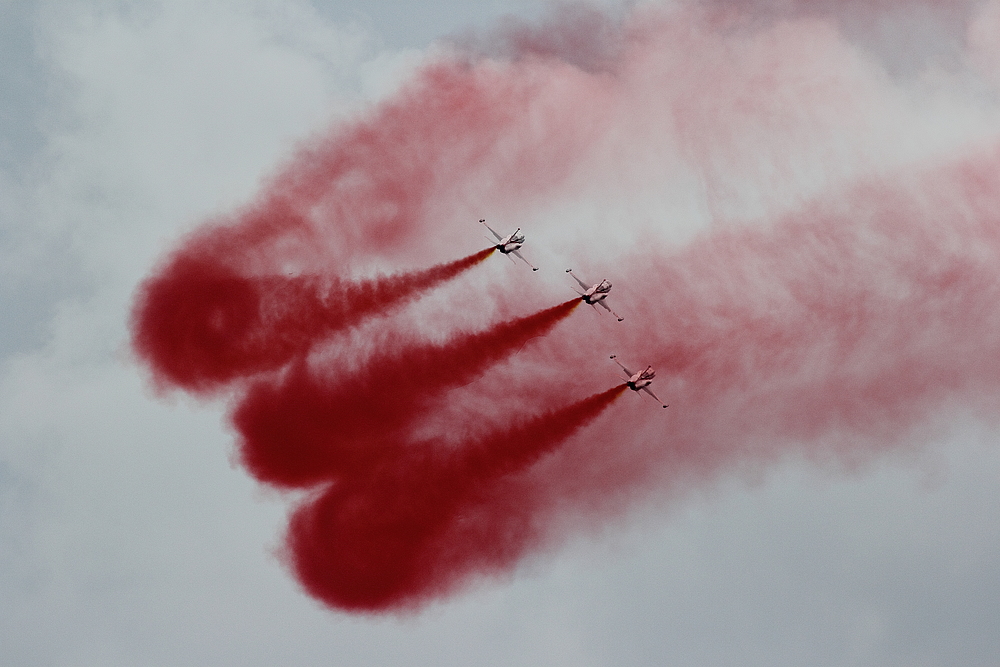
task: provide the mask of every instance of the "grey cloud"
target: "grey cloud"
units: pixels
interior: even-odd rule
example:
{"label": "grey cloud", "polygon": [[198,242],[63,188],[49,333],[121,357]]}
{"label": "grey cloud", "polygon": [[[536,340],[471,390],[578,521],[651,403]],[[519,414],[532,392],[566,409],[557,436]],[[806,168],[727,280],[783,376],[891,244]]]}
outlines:
{"label": "grey cloud", "polygon": [[[4,273],[0,384],[0,645],[6,665],[536,665],[987,666],[1000,652],[995,626],[1000,615],[1000,460],[992,427],[978,431],[958,425],[921,455],[890,457],[848,474],[805,461],[780,461],[754,481],[728,475],[654,499],[612,526],[526,564],[512,579],[483,585],[408,619],[354,618],[324,610],[302,593],[274,555],[287,503],[261,490],[229,460],[232,435],[223,425],[224,406],[197,407],[177,396],[153,397],[123,353],[130,293],[161,252],[196,221],[246,197],[293,143],[327,120],[325,103],[352,107],[382,53],[343,62],[355,82],[316,96],[315,50],[333,33],[320,32],[303,44],[245,37],[262,23],[245,21],[243,3],[214,3],[216,22],[207,36],[199,2],[136,22],[44,24],[44,40],[76,42],[41,65],[30,53],[36,29],[32,3],[0,4],[17,35],[0,43],[31,74],[0,90],[13,114],[12,162],[0,184]],[[325,20],[345,21],[361,14],[388,46],[417,47],[508,11],[504,4],[441,2],[315,3]],[[73,65],[73,84],[107,106],[82,109],[77,98],[48,98],[47,86]],[[59,142],[60,152],[41,166],[33,161],[48,142]],[[214,68],[209,47],[236,52],[232,60]],[[530,19],[540,8],[526,1],[512,8]],[[111,69],[119,54],[147,61]],[[40,112],[61,119],[39,129],[33,120]],[[210,90],[218,103],[198,105],[198,90]],[[109,17],[120,6],[94,2]]]}

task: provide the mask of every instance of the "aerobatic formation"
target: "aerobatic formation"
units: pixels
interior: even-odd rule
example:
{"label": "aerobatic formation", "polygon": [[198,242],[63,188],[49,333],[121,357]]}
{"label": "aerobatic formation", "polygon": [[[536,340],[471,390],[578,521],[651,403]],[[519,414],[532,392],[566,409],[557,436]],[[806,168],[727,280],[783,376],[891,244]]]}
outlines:
{"label": "aerobatic formation", "polygon": [[[929,419],[956,404],[996,415],[1000,389],[1000,143],[985,144],[934,162],[837,182],[818,144],[840,145],[847,124],[907,96],[881,94],[885,79],[821,21],[740,22],[738,2],[700,16],[697,2],[679,12],[638,7],[623,20],[570,11],[538,29],[518,27],[491,53],[438,54],[389,98],[299,151],[249,205],[188,235],[138,289],[132,315],[132,346],[158,388],[227,401],[239,461],[261,484],[296,492],[281,556],[307,593],[336,609],[365,613],[418,609],[479,579],[508,575],[527,556],[550,547],[577,516],[599,526],[632,500],[686,475],[697,477],[806,450],[857,461],[921,436]],[[617,248],[613,279],[629,287],[609,300],[611,281],[589,282],[563,266],[535,273],[535,252],[518,225],[486,229],[489,248],[442,262],[442,239],[469,239],[482,210],[497,211],[531,229],[548,200],[604,197],[601,183],[662,189],[656,175],[690,173],[660,165],[673,159],[696,175],[712,218],[722,220],[731,201],[752,203],[771,181],[788,187],[753,222],[717,225],[673,245],[633,229],[634,249]],[[588,321],[563,322],[583,303],[598,313]],[[510,258],[511,270],[480,266],[493,254]],[[503,287],[488,285],[488,271],[502,272]],[[645,395],[607,408],[628,390]],[[392,273],[381,268],[415,265],[431,267]],[[835,184],[817,193],[816,173]],[[603,242],[580,226],[578,240]]]}
{"label": "aerobatic formation", "polygon": [[[517,554],[518,540],[495,530],[502,517],[491,517],[469,535],[468,515],[483,511],[483,498],[498,481],[526,469],[600,414],[626,388],[647,391],[654,373],[648,369],[619,385],[559,407],[498,424],[457,444],[444,435],[417,437],[412,432],[443,394],[466,385],[534,339],[548,333],[581,303],[602,304],[611,287],[606,280],[564,303],[478,331],[453,333],[442,343],[383,341],[356,367],[324,356],[318,365],[310,357],[329,341],[349,346],[349,331],[376,317],[386,317],[403,304],[471,269],[495,251],[525,259],[518,251],[526,239],[519,229],[486,250],[425,270],[361,280],[319,277],[247,276],[216,266],[190,249],[182,249],[141,289],[136,309],[135,348],[156,371],[157,382],[197,393],[233,391],[238,395],[231,419],[240,436],[241,461],[258,480],[282,489],[308,489],[312,495],[295,510],[289,525],[287,559],[308,591],[336,608],[370,611],[411,605],[429,594],[439,594],[471,572],[506,566]],[[452,532],[464,533],[457,544]]]}

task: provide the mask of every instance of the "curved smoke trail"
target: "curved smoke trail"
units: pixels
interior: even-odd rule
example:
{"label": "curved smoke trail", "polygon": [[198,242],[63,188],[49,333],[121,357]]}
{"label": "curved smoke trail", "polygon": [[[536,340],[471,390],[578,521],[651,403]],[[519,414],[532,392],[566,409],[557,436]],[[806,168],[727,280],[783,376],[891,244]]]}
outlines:
{"label": "curved smoke trail", "polygon": [[277,486],[302,487],[352,476],[360,466],[370,465],[371,458],[385,456],[386,449],[396,451],[408,438],[408,430],[442,393],[466,384],[514,352],[532,338],[547,333],[580,303],[579,298],[529,316],[498,324],[482,332],[457,334],[443,343],[408,345],[398,343],[377,351],[352,373],[326,366],[320,373],[300,364],[278,380],[262,380],[249,389],[231,417],[241,437],[240,450],[243,463],[258,479]]}
{"label": "curved smoke trail", "polygon": [[[333,483],[297,509],[292,518],[288,541],[289,559],[302,584],[314,596],[332,606],[348,610],[369,612],[414,607],[452,590],[471,573],[488,573],[509,568],[537,537],[527,530],[511,530],[510,516],[521,503],[519,498],[490,496],[494,481],[525,469],[599,415],[627,386],[621,385],[571,405],[545,413],[456,446],[430,442],[386,443],[365,468]],[[455,523],[461,524],[461,540],[452,530]]]}
{"label": "curved smoke trail", "polygon": [[461,273],[488,257],[495,250],[491,248],[452,262],[421,271],[352,281],[326,276],[245,276],[215,260],[181,255],[140,287],[133,315],[133,349],[151,367],[159,384],[199,392],[217,390],[231,381],[280,368],[294,358],[306,354],[316,341],[358,324],[367,318],[384,314]]}
{"label": "curved smoke trail", "polygon": [[[236,390],[233,417],[245,466],[264,483],[313,493],[292,515],[285,556],[307,591],[334,607],[366,612],[413,607],[454,590],[473,574],[509,571],[523,554],[541,544],[569,507],[592,521],[648,488],[797,450],[862,458],[907,441],[948,408],[973,406],[996,418],[1000,405],[1000,150],[977,149],[900,169],[916,152],[870,167],[893,129],[874,122],[871,109],[910,113],[901,94],[821,16],[840,2],[794,2],[797,11],[760,25],[745,21],[762,4],[718,1],[677,9],[637,9],[620,20],[569,11],[541,30],[513,26],[493,44],[441,56],[420,70],[395,96],[303,151],[230,224],[206,227],[187,240],[176,261],[139,290],[135,346],[165,383],[196,391]],[[615,267],[621,311],[634,313],[611,339],[596,327],[575,327],[531,350],[539,366],[553,373],[515,371],[482,383],[483,423],[471,425],[442,410],[458,386],[500,363],[531,337],[550,330],[578,301],[437,344],[411,341],[386,317],[387,341],[355,369],[311,353],[340,317],[348,327],[439,284],[433,281],[354,315],[330,311],[332,291],[350,291],[335,279],[273,279],[291,266],[322,275],[349,275],[352,262],[378,257],[390,262],[427,249],[481,209],[499,209],[513,217],[555,201],[659,193],[680,174],[692,174],[713,220],[760,218],[750,224],[721,224],[673,248],[654,232],[661,223],[620,227],[640,240]],[[623,358],[656,365],[671,415],[624,405],[625,422],[592,421],[623,387],[566,406],[557,382],[586,383],[608,377],[592,363],[609,346]],[[974,34],[978,67],[999,63],[997,39],[980,26]],[[439,415],[438,436],[426,436],[426,415]],[[506,313],[515,298],[492,295]],[[587,437],[570,437],[588,424]]]}

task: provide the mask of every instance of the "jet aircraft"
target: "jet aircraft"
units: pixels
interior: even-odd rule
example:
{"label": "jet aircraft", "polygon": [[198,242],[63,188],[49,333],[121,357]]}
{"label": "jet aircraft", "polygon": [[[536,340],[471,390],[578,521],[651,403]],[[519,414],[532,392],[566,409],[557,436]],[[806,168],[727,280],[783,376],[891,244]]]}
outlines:
{"label": "jet aircraft", "polygon": [[514,232],[507,236],[503,237],[487,225],[484,218],[478,221],[482,224],[491,232],[498,242],[495,246],[496,250],[505,255],[513,255],[519,258],[536,272],[538,268],[534,266],[523,257],[519,251],[525,241],[525,236],[520,233],[520,228],[517,228]]}
{"label": "jet aircraft", "polygon": [[627,384],[630,389],[637,392],[642,391],[647,393],[660,403],[663,408],[667,408],[668,404],[663,404],[661,400],[655,395],[649,387],[655,375],[651,366],[647,366],[645,370],[634,373],[618,361],[616,355],[611,355],[611,359],[615,361],[622,369],[626,374]]}
{"label": "jet aircraft", "polygon": [[599,305],[615,316],[620,323],[624,318],[615,313],[604,301],[609,294],[612,287],[611,283],[605,279],[598,283],[590,286],[572,273],[572,269],[567,269],[567,271],[586,292],[577,292],[583,301],[592,306]]}

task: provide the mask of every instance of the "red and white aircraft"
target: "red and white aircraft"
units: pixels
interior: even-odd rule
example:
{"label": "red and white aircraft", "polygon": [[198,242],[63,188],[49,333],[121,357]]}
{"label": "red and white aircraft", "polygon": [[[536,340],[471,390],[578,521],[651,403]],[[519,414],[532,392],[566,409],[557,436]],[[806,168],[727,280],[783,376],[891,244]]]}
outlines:
{"label": "red and white aircraft", "polygon": [[644,391],[660,403],[663,408],[667,408],[668,404],[663,404],[661,400],[655,395],[649,387],[655,375],[651,366],[647,366],[645,370],[635,373],[627,368],[617,360],[616,355],[611,355],[611,359],[615,361],[622,369],[626,374],[627,386],[634,391]]}
{"label": "red and white aircraft", "polygon": [[573,274],[571,269],[567,269],[567,271],[586,292],[577,292],[583,301],[592,306],[599,305],[615,316],[620,323],[625,318],[623,318],[613,311],[604,301],[611,291],[612,285],[606,278],[599,283],[590,286]]}
{"label": "red and white aircraft", "polygon": [[539,269],[532,265],[520,254],[519,250],[525,242],[525,236],[519,233],[521,228],[517,228],[514,232],[507,236],[503,237],[487,225],[484,218],[478,221],[485,226],[496,238],[498,242],[495,246],[496,250],[505,255],[513,255],[517,257],[527,264],[534,272]]}

